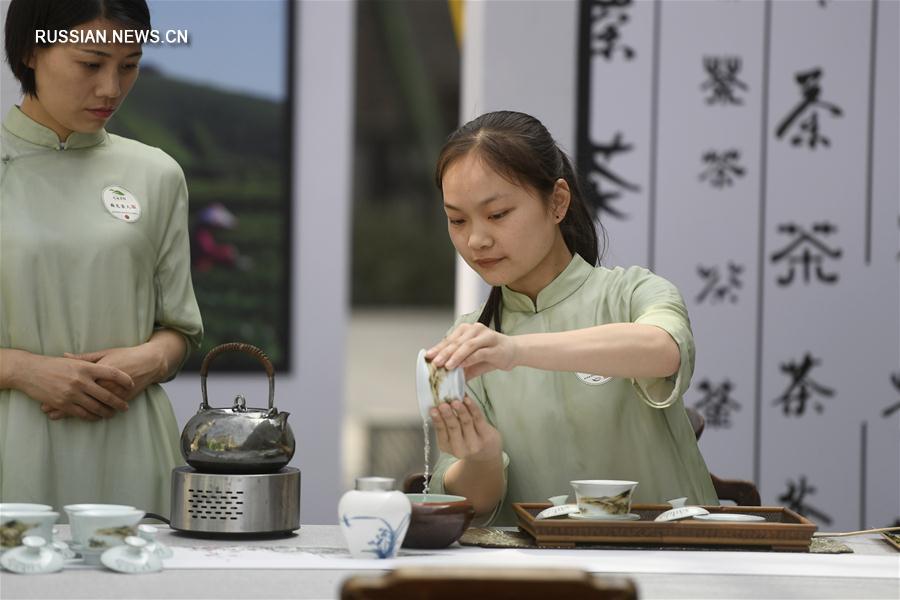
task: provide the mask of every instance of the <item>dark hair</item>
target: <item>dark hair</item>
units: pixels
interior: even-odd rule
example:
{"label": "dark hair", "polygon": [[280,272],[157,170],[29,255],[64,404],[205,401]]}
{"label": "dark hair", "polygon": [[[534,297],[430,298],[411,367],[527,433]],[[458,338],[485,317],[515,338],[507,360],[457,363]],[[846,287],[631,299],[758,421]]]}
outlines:
{"label": "dark hair", "polygon": [[[465,124],[450,135],[441,151],[436,165],[435,178],[437,187],[442,190],[442,178],[450,164],[472,152],[477,152],[478,156],[497,173],[518,184],[532,188],[548,201],[558,179],[564,179],[569,187],[571,198],[567,213],[559,225],[564,240],[570,252],[578,254],[591,265],[598,265],[603,254],[599,244],[595,220],[599,228],[604,250],[606,245],[606,233],[601,223],[591,213],[584,199],[578,177],[570,160],[557,144],[546,128],[538,119],[520,112],[498,111],[484,114]],[[501,330],[501,288],[494,285],[479,319],[479,323]]]}
{"label": "dark hair", "polygon": [[151,29],[150,15],[146,0],[12,0],[8,9],[5,25],[5,48],[7,61],[24,94],[37,96],[34,70],[26,65],[36,46],[45,47],[51,45],[44,42],[35,44],[35,30],[68,30],[98,18],[106,19],[139,30]]}

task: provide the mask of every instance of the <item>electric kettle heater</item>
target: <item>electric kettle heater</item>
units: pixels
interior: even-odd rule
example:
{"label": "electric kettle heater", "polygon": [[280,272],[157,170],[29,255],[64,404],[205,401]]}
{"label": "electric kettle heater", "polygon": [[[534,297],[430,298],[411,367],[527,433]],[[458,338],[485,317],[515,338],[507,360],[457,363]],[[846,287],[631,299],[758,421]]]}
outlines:
{"label": "electric kettle heater", "polygon": [[[200,370],[202,398],[199,410],[189,421],[182,432],[180,445],[182,454],[189,466],[177,467],[172,473],[171,510],[170,527],[183,533],[208,537],[289,535],[299,527],[301,474],[298,469],[286,466],[295,452],[295,440],[287,419],[289,413],[278,411],[274,404],[274,369],[269,359],[259,348],[243,343],[228,343],[213,348],[205,357]],[[208,401],[206,380],[209,366],[216,357],[227,352],[243,352],[255,357],[263,366],[268,377],[268,408],[249,408],[243,395],[237,395],[231,408],[210,408]]]}

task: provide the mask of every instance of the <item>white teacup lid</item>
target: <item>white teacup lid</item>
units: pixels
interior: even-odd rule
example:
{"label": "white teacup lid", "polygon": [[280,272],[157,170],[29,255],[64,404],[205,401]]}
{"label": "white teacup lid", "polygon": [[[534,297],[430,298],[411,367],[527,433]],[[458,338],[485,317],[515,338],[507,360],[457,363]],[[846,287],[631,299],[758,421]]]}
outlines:
{"label": "white teacup lid", "polygon": [[147,540],[136,536],[129,536],[124,539],[125,544],[107,549],[102,555],[100,559],[103,564],[112,570],[124,573],[143,573],[160,571],[162,567],[160,559],[156,554],[145,550],[148,544]]}
{"label": "white teacup lid", "polygon": [[665,511],[657,516],[654,520],[658,522],[665,522],[700,516],[709,514],[708,510],[699,506],[680,506]]}
{"label": "white teacup lid", "polygon": [[63,568],[64,561],[63,556],[47,547],[47,542],[44,538],[37,536],[26,536],[22,541],[22,545],[7,552],[0,558],[0,564],[10,571],[22,574],[39,574],[56,572]]}
{"label": "white teacup lid", "polygon": [[554,517],[573,514],[579,512],[579,507],[575,504],[559,504],[550,507],[539,512],[535,517],[536,520],[541,520]]}
{"label": "white teacup lid", "polygon": [[137,526],[139,537],[149,541],[153,541],[156,535],[158,530],[155,526],[144,524],[142,524]]}
{"label": "white teacup lid", "polygon": [[462,368],[457,368],[447,372],[447,376],[440,382],[437,390],[439,398],[435,398],[431,388],[429,367],[425,357],[425,350],[421,349],[418,354],[416,361],[416,385],[418,406],[423,420],[431,421],[430,409],[440,402],[448,402],[454,399],[462,400],[465,395],[465,376]]}
{"label": "white teacup lid", "polygon": [[703,515],[698,515],[694,518],[701,520],[714,521],[739,522],[752,522],[765,521],[764,517],[760,515],[754,515],[734,513],[711,513]]}

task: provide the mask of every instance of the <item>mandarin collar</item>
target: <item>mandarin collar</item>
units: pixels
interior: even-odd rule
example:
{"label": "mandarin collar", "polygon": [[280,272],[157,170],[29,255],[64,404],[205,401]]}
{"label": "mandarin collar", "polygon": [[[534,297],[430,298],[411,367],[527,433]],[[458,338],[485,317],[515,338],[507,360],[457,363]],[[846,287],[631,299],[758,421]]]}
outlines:
{"label": "mandarin collar", "polygon": [[582,286],[595,269],[577,253],[573,253],[572,259],[565,269],[545,287],[538,293],[535,303],[526,295],[512,290],[506,286],[501,287],[503,309],[516,312],[538,313],[559,303],[571,296]]}
{"label": "mandarin collar", "polygon": [[64,143],[60,142],[57,134],[51,129],[35,121],[23,112],[18,106],[14,105],[7,114],[3,122],[3,128],[13,135],[24,140],[37,145],[58,150],[63,150],[93,147],[105,142],[109,134],[103,128],[91,133],[72,132]]}

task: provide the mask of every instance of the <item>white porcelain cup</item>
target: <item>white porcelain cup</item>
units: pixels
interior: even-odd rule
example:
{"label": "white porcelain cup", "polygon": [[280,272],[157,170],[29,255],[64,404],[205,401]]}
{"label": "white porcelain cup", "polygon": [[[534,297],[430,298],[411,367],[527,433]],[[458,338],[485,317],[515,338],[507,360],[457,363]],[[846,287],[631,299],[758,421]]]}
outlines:
{"label": "white porcelain cup", "polygon": [[21,510],[22,511],[52,511],[53,507],[45,504],[27,503],[0,503],[0,512]]}
{"label": "white porcelain cup", "polygon": [[109,548],[123,544],[126,537],[137,535],[137,526],[144,516],[144,511],[131,508],[122,509],[78,510],[69,513],[73,542],[88,564],[99,564],[99,559],[102,552]]}
{"label": "white porcelain cup", "polygon": [[100,510],[111,511],[136,510],[136,507],[128,505],[93,503],[83,503],[79,504],[73,504],[65,505],[63,508],[66,513],[70,527],[71,539],[76,540],[76,524],[73,520],[73,514],[77,512],[82,512],[90,510],[95,511]]}
{"label": "white porcelain cup", "polygon": [[116,510],[135,509],[136,507],[129,505],[112,504],[92,503],[84,503],[80,504],[70,504],[63,507],[67,514],[70,515],[74,512],[77,512],[89,510]]}
{"label": "white porcelain cup", "polygon": [[583,515],[591,517],[612,517],[629,514],[631,509],[631,503],[633,492],[638,483],[634,481],[614,480],[574,480],[569,483],[574,487],[579,512]]}
{"label": "white porcelain cup", "polygon": [[5,507],[0,513],[0,552],[14,548],[22,544],[22,540],[26,535],[42,537],[49,545],[52,541],[53,524],[58,520],[59,512],[43,510],[12,510]]}

